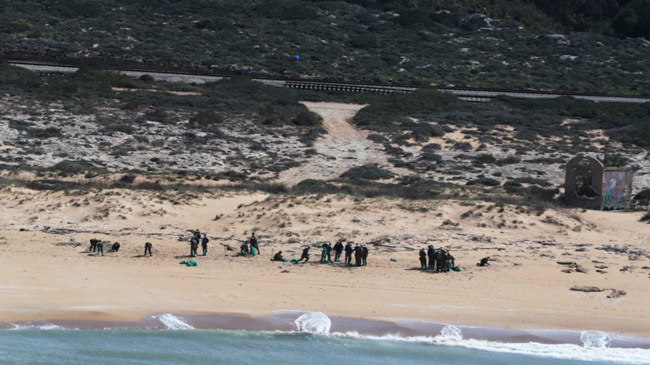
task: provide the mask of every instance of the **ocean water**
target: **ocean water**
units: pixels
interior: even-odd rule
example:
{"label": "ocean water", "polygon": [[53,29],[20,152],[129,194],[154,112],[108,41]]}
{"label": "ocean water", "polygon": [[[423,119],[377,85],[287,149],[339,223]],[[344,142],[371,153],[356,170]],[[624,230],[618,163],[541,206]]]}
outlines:
{"label": "ocean water", "polygon": [[323,313],[307,313],[295,319],[295,331],[273,331],[196,329],[181,317],[170,314],[152,316],[166,329],[109,329],[81,330],[65,329],[55,324],[14,325],[13,329],[0,331],[0,364],[270,364],[339,364],[347,363],[370,364],[523,364],[531,365],[552,364],[650,364],[650,349],[632,348],[611,348],[611,337],[601,332],[583,332],[581,336],[583,344],[546,344],[531,342],[508,343],[464,338],[461,328],[447,325],[435,336],[360,335],[354,331],[330,332],[331,321]]}

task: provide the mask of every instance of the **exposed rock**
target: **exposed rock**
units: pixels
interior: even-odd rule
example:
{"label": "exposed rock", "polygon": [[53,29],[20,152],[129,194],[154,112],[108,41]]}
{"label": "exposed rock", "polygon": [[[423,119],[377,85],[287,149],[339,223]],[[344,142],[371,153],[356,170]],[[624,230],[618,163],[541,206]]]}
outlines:
{"label": "exposed rock", "polygon": [[621,297],[626,295],[626,292],[623,290],[611,289],[611,291],[609,295],[607,295],[607,298],[613,299]]}
{"label": "exposed rock", "polygon": [[596,292],[601,292],[604,290],[594,286],[574,286],[569,289],[572,291],[576,291],[589,293]]}
{"label": "exposed rock", "polygon": [[364,225],[370,225],[370,222],[368,220],[358,217],[354,217],[352,220],[352,222],[357,223]]}

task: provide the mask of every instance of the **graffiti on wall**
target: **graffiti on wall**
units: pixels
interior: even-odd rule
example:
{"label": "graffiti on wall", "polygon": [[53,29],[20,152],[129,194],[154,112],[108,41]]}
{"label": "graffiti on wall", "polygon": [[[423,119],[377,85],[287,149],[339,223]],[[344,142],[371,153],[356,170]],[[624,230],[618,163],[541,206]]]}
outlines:
{"label": "graffiti on wall", "polygon": [[631,190],[631,183],[632,175],[630,171],[605,171],[603,174],[603,183],[602,188],[603,200],[602,204],[604,209],[624,208],[627,204],[630,198]]}

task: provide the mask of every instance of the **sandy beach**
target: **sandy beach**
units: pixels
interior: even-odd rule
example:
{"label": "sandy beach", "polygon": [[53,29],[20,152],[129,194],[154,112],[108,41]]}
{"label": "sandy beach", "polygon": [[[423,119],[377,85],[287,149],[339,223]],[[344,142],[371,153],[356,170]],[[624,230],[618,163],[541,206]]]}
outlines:
{"label": "sandy beach", "polygon": [[[126,190],[107,190],[75,195],[63,192],[38,192],[22,188],[6,187],[0,192],[3,218],[0,228],[0,287],[2,298],[0,321],[67,319],[134,321],[153,313],[267,315],[276,310],[320,311],[334,316],[382,320],[413,320],[519,329],[545,329],[600,330],[650,339],[650,290],[647,225],[638,221],[641,213],[631,213],[549,209],[539,215],[506,205],[501,212],[490,203],[447,201],[409,201],[379,198],[369,199],[333,195],[277,196],[255,193],[214,193],[177,203],[174,198],[163,199],[155,193]],[[360,268],[314,263],[298,265],[270,261],[271,253],[282,250],[286,258],[299,257],[302,246],[339,237],[370,245],[369,266]],[[449,248],[463,271],[437,274],[419,270],[418,250],[428,244]],[[198,267],[178,265],[189,253],[187,230],[199,228],[211,237],[208,257],[197,257]],[[234,257],[236,251],[227,251],[223,244],[236,248],[254,229],[261,238],[261,255],[254,257]],[[87,251],[89,238],[121,242],[121,251],[101,257]],[[604,290],[593,294],[569,290],[575,286],[594,286]],[[500,228],[485,227],[481,222],[502,219],[512,223]],[[561,272],[568,267],[557,262],[575,262],[585,272]],[[141,257],[145,240],[153,243],[153,257]],[[489,267],[474,266],[485,255],[494,259]],[[612,289],[626,291],[620,298],[607,298]],[[607,246],[625,248],[627,253],[601,249]],[[314,246],[311,260],[317,260],[321,250]],[[98,211],[110,211],[105,217],[97,218]],[[470,217],[462,214],[470,210],[475,213]]]}
{"label": "sandy beach", "polygon": [[[339,317],[387,321],[414,320],[458,325],[521,329],[598,330],[650,339],[650,241],[647,223],[639,222],[642,212],[604,212],[539,205],[524,206],[471,199],[471,188],[457,199],[421,200],[329,194],[274,194],[214,188],[229,183],[193,178],[189,183],[212,187],[206,191],[180,190],[102,189],[32,190],[20,185],[36,177],[31,173],[3,174],[21,183],[0,186],[0,324],[36,320],[136,321],[156,313],[195,315],[232,314],[258,318],[283,310],[322,312]],[[386,166],[387,156],[348,121],[361,106],[330,103],[305,103],[308,107],[323,116],[327,134],[315,142],[313,162],[284,171],[278,181],[290,185],[307,178],[332,179],[351,167],[370,162]],[[369,246],[368,267],[351,267],[318,263],[321,242],[342,239]],[[428,245],[449,248],[462,272],[436,273],[420,270],[418,251]],[[178,263],[188,258],[190,230],[198,229],[210,236],[209,255],[197,257],[198,267],[187,267]],[[254,231],[260,239],[261,254],[256,257],[236,257],[240,244]],[[302,265],[271,261],[272,254],[281,250],[285,258],[298,258],[304,246],[311,246],[311,262]],[[114,241],[121,244],[120,252],[108,252],[102,257],[88,251],[90,238],[104,240],[106,252]],[[153,257],[144,257],[144,242],[153,243]],[[482,258],[490,256],[491,266],[477,268],[476,263]],[[70,181],[84,181],[78,177],[66,178]]]}

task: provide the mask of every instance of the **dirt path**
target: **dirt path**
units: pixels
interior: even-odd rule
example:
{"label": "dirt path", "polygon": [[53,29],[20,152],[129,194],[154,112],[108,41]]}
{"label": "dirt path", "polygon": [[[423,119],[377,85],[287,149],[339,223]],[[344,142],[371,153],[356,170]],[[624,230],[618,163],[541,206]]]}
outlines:
{"label": "dirt path", "polygon": [[323,119],[323,126],[327,130],[327,134],[319,139],[314,144],[314,149],[318,152],[307,163],[295,168],[282,172],[278,180],[285,183],[293,185],[305,179],[331,179],[335,178],[352,167],[370,163],[376,163],[388,167],[387,156],[383,151],[383,147],[367,139],[368,133],[355,127],[351,122],[352,118],[365,105],[318,102],[302,102],[311,111],[320,115]]}

